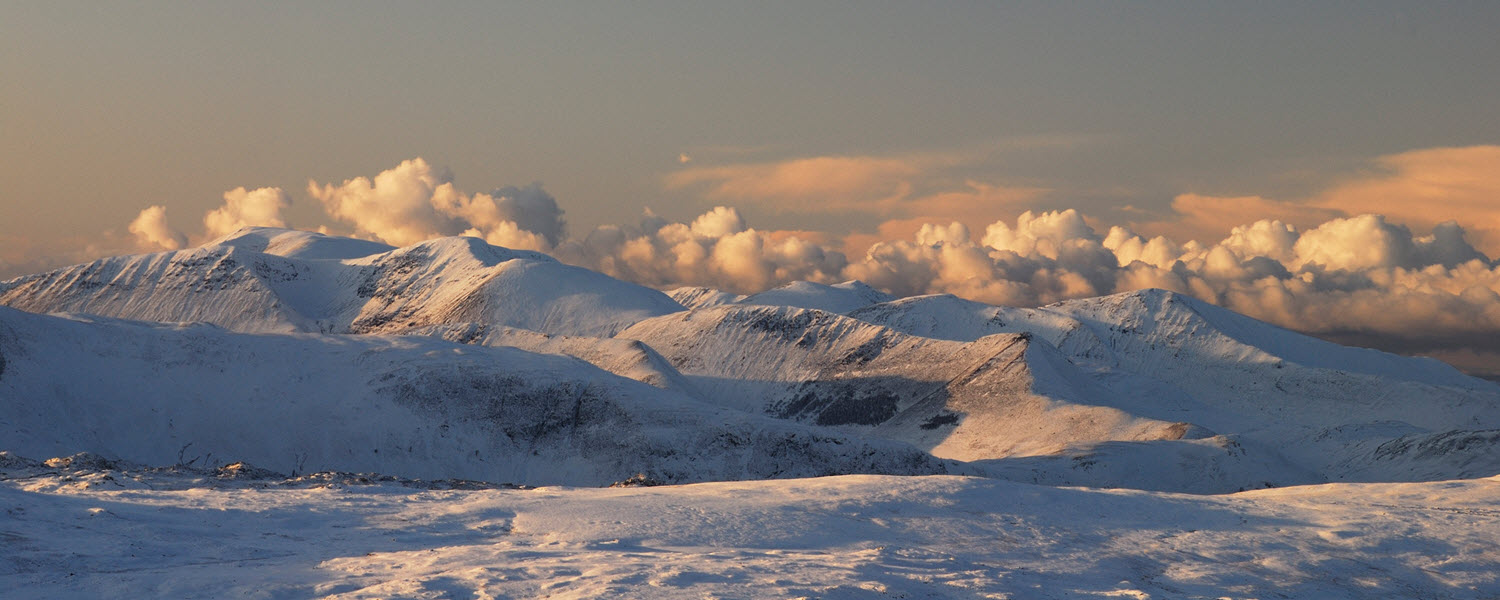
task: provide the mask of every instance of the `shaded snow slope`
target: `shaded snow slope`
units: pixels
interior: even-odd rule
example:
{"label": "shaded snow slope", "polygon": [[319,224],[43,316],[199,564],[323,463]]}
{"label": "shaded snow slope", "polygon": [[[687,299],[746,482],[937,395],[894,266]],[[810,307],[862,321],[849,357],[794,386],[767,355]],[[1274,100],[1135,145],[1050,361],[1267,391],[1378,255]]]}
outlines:
{"label": "shaded snow slope", "polygon": [[786,306],[819,310],[836,313],[845,313],[862,307],[894,300],[895,297],[875,289],[860,281],[854,280],[832,285],[828,285],[804,281],[795,282],[742,298],[736,303],[751,305]]}
{"label": "shaded snow slope", "polygon": [[431,490],[394,485],[270,481],[246,482],[123,471],[84,471],[0,467],[6,560],[0,562],[0,588],[15,599],[71,597],[464,598],[468,597],[637,598],[1202,598],[1479,599],[1500,597],[1500,480],[1412,484],[1332,484],[1207,497],[1130,491],[1043,487],[972,478],[860,476],[625,489]]}
{"label": "shaded snow slope", "polygon": [[520,348],[530,352],[565,355],[579,358],[612,373],[660,388],[676,391],[692,396],[699,396],[691,382],[674,368],[669,362],[652,348],[637,340],[554,335],[523,329],[466,323],[418,328],[403,332],[412,335],[432,335],[457,343]]}
{"label": "shaded snow slope", "polygon": [[939,461],[906,445],[854,439],[839,433],[713,407],[683,396],[609,374],[571,357],[540,355],[515,349],[460,345],[424,336],[246,335],[207,326],[176,327],[109,320],[39,316],[0,307],[0,400],[0,438],[11,450],[30,455],[62,455],[82,451],[153,464],[169,464],[197,457],[202,462],[245,460],[283,472],[323,469],[374,471],[411,477],[452,477],[522,483],[604,484],[642,473],[661,481],[678,481],[806,476],[851,472],[930,473],[946,469]]}
{"label": "shaded snow slope", "polygon": [[572,335],[607,336],[640,319],[682,310],[682,306],[660,292],[560,263],[544,254],[495,247],[475,238],[442,238],[376,253],[380,245],[304,232],[257,228],[243,231],[203,247],[175,252],[110,258],[0,283],[0,303],[32,312],[73,312],[160,322],[206,322],[242,332],[387,332],[425,325],[472,322]]}

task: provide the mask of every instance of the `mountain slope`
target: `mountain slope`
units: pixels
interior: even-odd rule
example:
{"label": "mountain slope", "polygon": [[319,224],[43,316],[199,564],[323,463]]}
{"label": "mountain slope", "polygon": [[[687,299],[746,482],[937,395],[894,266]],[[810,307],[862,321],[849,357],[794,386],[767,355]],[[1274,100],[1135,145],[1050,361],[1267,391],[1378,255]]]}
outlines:
{"label": "mountain slope", "polygon": [[[910,298],[853,311],[851,317],[919,335],[962,340],[1003,332],[1027,332],[1049,341],[1084,372],[1112,391],[1122,409],[1156,419],[1190,421],[1222,433],[1237,433],[1244,443],[1274,447],[1300,465],[1333,478],[1357,476],[1361,481],[1458,476],[1489,446],[1450,446],[1443,458],[1427,454],[1423,467],[1400,467],[1390,460],[1374,460],[1374,448],[1404,435],[1447,435],[1451,432],[1500,428],[1500,387],[1462,374],[1440,362],[1341,346],[1291,332],[1185,296],[1159,290],[1145,290],[1092,299],[1069,301],[1034,309],[989,306],[942,295]],[[1374,465],[1354,472],[1340,465]]]}
{"label": "mountain slope", "polygon": [[646,342],[690,380],[702,399],[743,411],[865,432],[869,435],[911,442],[942,457],[966,460],[1055,452],[1075,442],[1114,439],[1176,439],[1195,429],[1183,424],[1138,418],[1108,405],[1110,400],[1053,350],[1022,335],[997,335],[966,343],[914,337],[827,312],[787,307],[725,306],[651,318],[622,331],[618,337]]}
{"label": "mountain slope", "polygon": [[804,281],[795,282],[739,299],[736,303],[749,305],[786,306],[819,310],[840,314],[874,304],[892,301],[895,297],[875,289],[860,281],[852,280],[833,285],[828,285]]}
{"label": "mountain slope", "polygon": [[259,228],[247,230],[199,248],[174,252],[111,258],[0,283],[0,304],[35,312],[76,312],[159,322],[207,322],[241,332],[321,332],[344,333],[389,332],[425,325],[472,322],[572,335],[607,336],[638,320],[684,309],[662,293],[559,262],[544,254],[493,247],[475,238],[444,238],[375,253],[384,246],[302,232]]}
{"label": "mountain slope", "polygon": [[198,457],[201,462],[244,460],[282,472],[322,469],[377,472],[420,478],[459,478],[538,484],[601,485],[640,473],[661,481],[680,481],[809,476],[851,472],[936,473],[946,470],[941,462],[905,445],[855,439],[835,432],[712,407],[677,394],[611,375],[574,358],[533,354],[515,349],[460,345],[424,336],[246,335],[207,326],[176,327],[101,319],[51,317],[0,308],[0,399],[0,441],[21,455],[68,455],[82,450],[149,464],[169,464]]}

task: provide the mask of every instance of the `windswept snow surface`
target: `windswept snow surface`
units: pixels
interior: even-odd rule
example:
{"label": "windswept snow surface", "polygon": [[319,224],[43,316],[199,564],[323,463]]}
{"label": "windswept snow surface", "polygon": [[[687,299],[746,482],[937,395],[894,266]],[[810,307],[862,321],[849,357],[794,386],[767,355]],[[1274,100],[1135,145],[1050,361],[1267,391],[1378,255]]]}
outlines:
{"label": "windswept snow surface", "polygon": [[8,598],[256,597],[261,598],[914,598],[1495,598],[1500,590],[1500,479],[1408,484],[1332,484],[1212,496],[1037,486],[978,478],[857,476],[616,489],[466,489],[448,482],[366,483],[358,476],[329,474],[296,479],[223,480],[203,472],[48,468],[5,457],[0,494],[8,515],[0,524],[0,587]]}

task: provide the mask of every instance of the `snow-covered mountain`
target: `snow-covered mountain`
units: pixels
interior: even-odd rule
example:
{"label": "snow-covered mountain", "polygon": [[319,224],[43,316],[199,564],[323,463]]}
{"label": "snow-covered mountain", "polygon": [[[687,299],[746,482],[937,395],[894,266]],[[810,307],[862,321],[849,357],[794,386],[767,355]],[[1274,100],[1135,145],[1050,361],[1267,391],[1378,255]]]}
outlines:
{"label": "snow-covered mountain", "polygon": [[[952,469],[1026,481],[1210,493],[1332,480],[1399,481],[1494,475],[1500,468],[1500,386],[1463,375],[1442,363],[1331,344],[1260,322],[1183,295],[1152,289],[1033,308],[996,307],[942,295],[895,299],[856,281],[831,286],[802,282],[744,297],[704,288],[678,288],[671,296],[528,252],[495,247],[473,238],[443,238],[397,249],[369,242],[275,229],[247,229],[194,250],[107,259],[0,283],[0,303],[35,312],[85,313],[150,321],[211,323],[236,332],[284,334],[244,337],[209,328],[172,329],[77,317],[29,326],[33,338],[53,327],[104,341],[53,347],[52,363],[98,365],[93,371],[32,368],[26,404],[8,400],[8,418],[29,428],[28,444],[42,444],[48,430],[73,431],[35,455],[64,454],[95,447],[59,412],[20,415],[19,408],[127,389],[133,397],[230,398],[246,406],[265,401],[242,389],[271,389],[281,398],[317,398],[317,385],[344,388],[319,412],[355,411],[360,401],[396,403],[394,387],[368,383],[387,376],[413,394],[453,392],[443,411],[511,393],[486,382],[516,379],[543,397],[605,386],[604,415],[628,415],[622,431],[652,432],[625,452],[642,469],[683,480],[757,476],[713,459],[693,469],[647,457],[675,443],[666,430],[684,427],[709,456],[735,455],[712,440],[724,426],[832,440],[803,456],[829,451],[838,472],[872,471],[920,456],[928,469],[948,458]],[[242,348],[252,359],[209,364],[181,359],[166,347],[212,338],[212,346]],[[572,445],[576,439],[545,439],[582,468],[546,466],[583,482],[618,476]],[[369,463],[368,468],[422,469],[423,461],[456,460],[462,477],[481,467],[435,454],[407,462]],[[506,428],[553,427],[545,409],[507,415]],[[161,463],[165,442],[133,446],[119,439],[109,446],[150,452],[134,461]],[[105,372],[158,372],[163,377],[90,381]],[[880,448],[866,464],[829,448]],[[281,356],[306,356],[305,362],[354,378],[313,373]],[[15,364],[14,346],[0,341],[0,359]],[[94,349],[104,349],[125,362],[100,363]],[[214,438],[246,435],[214,428]],[[49,391],[46,380],[68,381]]]}
{"label": "snow-covered mountain", "polygon": [[161,322],[208,322],[236,331],[354,333],[387,332],[434,324],[476,322],[571,335],[607,336],[638,320],[684,309],[660,292],[558,262],[545,254],[494,247],[476,238],[440,238],[397,250],[368,242],[273,229],[251,228],[198,248],[154,254],[116,257],[0,283],[0,304],[35,312],[74,312]]}
{"label": "snow-covered mountain", "polygon": [[965,343],[912,336],[828,312],[788,307],[729,305],[647,319],[621,332],[618,337],[645,342],[688,379],[703,399],[745,412],[760,413],[908,442],[947,459],[970,460],[1053,453],[1082,441],[1200,438],[1205,433],[1189,424],[1137,418],[1111,406],[1109,395],[1047,344],[1035,344],[1026,334],[1000,334]]}
{"label": "snow-covered mountain", "polygon": [[832,285],[828,285],[802,281],[795,282],[773,289],[750,295],[737,301],[738,304],[775,306],[784,306],[813,309],[836,313],[843,313],[874,304],[892,301],[895,297],[875,289],[860,281],[854,280]]}
{"label": "snow-covered mountain", "polygon": [[703,287],[691,286],[674,289],[667,292],[668,296],[683,306],[690,309],[705,308],[727,304],[737,303],[746,296]]}
{"label": "snow-covered mountain", "polygon": [[206,325],[154,325],[100,318],[33,315],[0,306],[0,443],[23,455],[52,456],[84,451],[151,464],[208,463],[242,460],[283,472],[318,470],[369,471],[425,478],[460,478],[535,484],[603,485],[639,474],[666,482],[811,476],[839,473],[945,473],[944,463],[906,445],[858,438],[823,429],[707,405],[686,396],[616,376],[571,357],[537,354],[513,348],[469,346],[421,336],[272,334],[241,334]]}
{"label": "snow-covered mountain", "polygon": [[[1418,452],[1415,444],[1394,444],[1377,453],[1375,448],[1398,438],[1433,436],[1441,438],[1500,428],[1500,386],[1464,375],[1437,360],[1399,356],[1369,349],[1345,347],[1292,332],[1183,295],[1161,290],[1145,290],[1098,298],[1069,301],[1033,309],[989,306],[944,295],[907,298],[852,311],[852,317],[917,335],[954,340],[970,340],[1003,332],[1029,332],[1055,346],[1075,365],[1112,391],[1122,408],[1145,417],[1183,420],[1274,448],[1298,464],[1332,479],[1399,480],[1457,476],[1498,449],[1488,436],[1470,437],[1475,443],[1446,446],[1442,452]],[[1086,455],[1097,473],[1106,456]],[[1114,447],[1104,454],[1118,458],[1125,449]],[[1368,469],[1348,470],[1347,463],[1370,465]]]}
{"label": "snow-covered mountain", "polygon": [[813,309],[836,313],[844,313],[867,306],[892,301],[895,297],[875,289],[860,281],[854,280],[832,285],[803,281],[793,282],[776,288],[749,295],[739,295],[704,287],[683,287],[669,291],[668,295],[685,307],[692,309],[710,308],[727,304],[774,306],[784,306]]}

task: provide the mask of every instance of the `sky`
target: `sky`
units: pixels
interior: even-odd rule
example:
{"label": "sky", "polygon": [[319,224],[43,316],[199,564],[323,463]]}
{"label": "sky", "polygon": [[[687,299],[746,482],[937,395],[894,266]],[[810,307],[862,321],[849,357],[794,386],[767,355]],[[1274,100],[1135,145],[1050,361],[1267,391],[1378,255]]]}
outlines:
{"label": "sky", "polygon": [[473,234],[497,243],[546,251],[566,261],[660,288],[700,284],[744,293],[798,279],[832,282],[856,277],[898,294],[951,293],[991,303],[1035,304],[1149,286],[1177,289],[1278,324],[1337,340],[1438,356],[1476,372],[1500,373],[1500,171],[1500,3],[1094,3],[646,2],[436,3],[323,2],[294,8],[252,3],[3,3],[0,18],[0,279],[111,255],[190,247],[247,225],[285,226],[405,244],[438,235]]}

